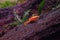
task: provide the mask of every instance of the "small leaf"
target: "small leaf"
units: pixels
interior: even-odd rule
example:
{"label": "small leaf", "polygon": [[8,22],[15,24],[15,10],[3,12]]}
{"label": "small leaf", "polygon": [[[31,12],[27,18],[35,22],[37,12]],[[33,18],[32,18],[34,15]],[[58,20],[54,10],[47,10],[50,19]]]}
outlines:
{"label": "small leaf", "polygon": [[29,14],[29,12],[32,10],[27,10],[29,11],[25,12],[24,16],[23,14],[23,19],[22,19],[24,23],[27,19]]}
{"label": "small leaf", "polygon": [[39,5],[38,10],[39,14],[38,14],[39,16],[41,12],[43,7],[44,7],[45,1],[46,0],[42,0],[42,1]]}
{"label": "small leaf", "polygon": [[21,24],[19,21],[15,21],[17,22],[14,22],[8,25],[13,26],[17,26]]}

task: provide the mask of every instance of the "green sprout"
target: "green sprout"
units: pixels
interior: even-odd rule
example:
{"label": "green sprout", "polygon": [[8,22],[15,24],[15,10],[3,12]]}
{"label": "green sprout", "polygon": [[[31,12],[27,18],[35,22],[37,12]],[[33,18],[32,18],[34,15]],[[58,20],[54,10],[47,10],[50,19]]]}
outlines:
{"label": "green sprout", "polygon": [[21,23],[19,21],[15,21],[17,22],[14,22],[8,25],[15,27],[13,26],[19,26]]}
{"label": "green sprout", "polygon": [[29,12],[32,10],[29,10],[25,12],[23,16],[23,19],[22,19],[24,23],[28,18]]}
{"label": "green sprout", "polygon": [[39,14],[38,14],[39,16],[44,6],[45,2],[45,0],[42,0],[40,4],[39,5],[38,10]]}
{"label": "green sprout", "polygon": [[17,22],[10,24],[13,26],[19,25],[25,22],[28,18],[29,12],[32,10],[27,10],[26,13],[25,11],[22,19],[20,18],[19,17],[15,10],[15,8],[13,11],[15,16],[15,20],[17,20]]}

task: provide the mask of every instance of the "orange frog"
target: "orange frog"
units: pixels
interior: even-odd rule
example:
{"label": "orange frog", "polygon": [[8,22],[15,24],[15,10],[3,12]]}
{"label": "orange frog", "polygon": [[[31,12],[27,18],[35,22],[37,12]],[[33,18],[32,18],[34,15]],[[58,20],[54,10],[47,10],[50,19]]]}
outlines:
{"label": "orange frog", "polygon": [[37,15],[35,15],[31,17],[27,20],[29,21],[24,22],[24,24],[25,26],[31,22],[34,22],[39,19],[39,16]]}

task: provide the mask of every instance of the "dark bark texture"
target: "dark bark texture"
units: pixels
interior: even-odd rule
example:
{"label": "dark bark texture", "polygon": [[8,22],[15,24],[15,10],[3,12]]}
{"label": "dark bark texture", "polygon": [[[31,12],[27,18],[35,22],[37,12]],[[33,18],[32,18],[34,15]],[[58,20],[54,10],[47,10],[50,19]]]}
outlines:
{"label": "dark bark texture", "polygon": [[[40,19],[37,21],[33,23],[31,23],[26,26],[24,26],[24,24],[19,25],[21,26],[15,27],[12,29],[6,32],[5,34],[3,33],[0,35],[0,37],[1,35],[0,40],[60,40],[60,8],[59,8],[55,10],[51,10],[52,7],[54,3],[59,2],[59,0],[55,1],[57,0],[46,0],[46,3],[44,8],[43,9],[43,10],[47,9],[51,11],[44,13],[43,12],[40,16]],[[13,7],[9,8],[11,7],[8,8],[0,9],[0,31],[2,31],[3,30],[4,32],[4,28],[3,27],[2,28],[3,24],[8,24],[10,22],[14,21],[13,18],[14,18],[13,9],[14,9],[18,10],[21,15],[19,16],[23,15],[24,11],[28,10],[28,9],[32,8],[36,5],[39,4],[40,0],[28,0],[27,2],[21,5],[17,5]],[[0,33],[1,33],[2,32],[0,32]],[[4,36],[1,36],[2,35]]]}

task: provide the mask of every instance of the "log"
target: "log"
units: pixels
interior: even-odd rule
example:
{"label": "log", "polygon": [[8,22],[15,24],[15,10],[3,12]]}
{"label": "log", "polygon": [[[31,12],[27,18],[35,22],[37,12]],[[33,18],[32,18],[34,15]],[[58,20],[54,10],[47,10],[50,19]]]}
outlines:
{"label": "log", "polygon": [[[56,10],[55,10],[52,12],[51,13],[49,12],[47,13],[47,15],[44,17],[35,22],[35,23],[31,23],[26,26],[25,26],[22,24],[20,26],[16,27],[5,34],[4,36],[0,38],[0,40],[29,40],[30,39],[30,40],[34,40],[35,37],[37,39],[37,38],[43,39],[44,37],[47,37],[47,35],[52,35],[53,33],[55,33],[60,30],[60,24],[59,23],[60,23],[60,8]],[[39,34],[40,36],[36,37],[37,34]],[[55,25],[55,26],[52,26],[52,25]],[[44,15],[46,15],[44,14]],[[57,24],[59,24],[57,25]],[[40,33],[40,34],[39,33]]]}
{"label": "log", "polygon": [[[2,37],[0,37],[0,40],[37,40],[37,38],[39,39],[39,38],[42,39],[48,36],[47,35],[52,35],[53,33],[55,33],[60,30],[59,29],[60,27],[57,27],[58,25],[56,27],[51,27],[52,25],[59,24],[60,23],[60,18],[59,17],[60,17],[59,11],[60,11],[60,8],[53,11],[50,11],[51,12],[45,13],[40,15],[42,17],[37,22],[27,25],[27,27],[24,26],[23,24],[21,26],[13,28],[13,29],[7,32]],[[16,6],[12,7],[11,8],[9,7],[8,8],[4,8],[3,9],[2,8],[0,9],[0,15],[4,15],[2,17],[0,16],[0,27],[2,23],[5,23],[12,20],[14,18],[13,9],[15,9],[19,11],[20,14],[22,14],[20,16],[27,10],[30,8],[31,8],[30,5],[37,5],[37,4],[35,4],[35,2],[38,2],[34,0],[31,1],[31,0],[29,0],[29,1],[21,5],[16,5]],[[48,10],[49,6],[48,6],[48,8],[46,7],[47,4],[49,5],[49,4],[51,5],[51,8],[54,2],[52,2],[52,4],[50,4],[51,1],[49,1],[47,0],[47,3],[46,3],[45,8],[47,8]],[[4,17],[7,16],[7,18]],[[36,35],[36,33],[39,33]],[[12,16],[11,18],[10,16]],[[38,24],[37,26],[36,24]],[[42,30],[44,30],[42,31]],[[40,35],[38,36],[38,35]],[[39,1],[40,2],[40,1]],[[56,1],[55,1],[56,2]],[[32,6],[33,7],[33,6]],[[3,20],[4,19],[4,20]],[[56,28],[57,27],[57,28]],[[36,36],[37,36],[37,37]],[[36,38],[36,39],[35,39]]]}

